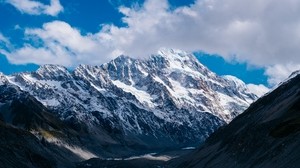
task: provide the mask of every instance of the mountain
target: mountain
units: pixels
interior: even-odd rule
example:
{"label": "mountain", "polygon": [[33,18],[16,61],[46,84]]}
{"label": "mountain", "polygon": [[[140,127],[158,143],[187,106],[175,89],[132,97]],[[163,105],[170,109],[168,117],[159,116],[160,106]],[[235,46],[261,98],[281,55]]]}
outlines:
{"label": "mountain", "polygon": [[300,71],[295,71],[287,80],[283,82],[274,90],[268,94],[262,97],[254,103],[243,113],[237,117],[229,124],[221,128],[210,136],[202,146],[195,152],[179,159],[179,167],[184,167],[193,168],[191,167],[216,168],[238,167],[246,168],[250,167],[261,168],[267,167],[278,168],[292,168],[300,166],[300,146],[299,142],[300,136]]}
{"label": "mountain", "polygon": [[[147,149],[152,150],[166,148],[180,148],[188,146],[195,146],[203,142],[216,129],[230,121],[245,110],[258,96],[252,93],[242,81],[232,76],[219,76],[212,72],[204,66],[191,54],[179,50],[164,49],[147,59],[135,59],[125,56],[121,56],[105,64],[98,66],[81,65],[73,70],[57,65],[43,65],[35,72],[25,72],[7,76],[0,74],[0,84],[14,86],[31,95],[46,108],[48,112],[67,125],[68,129],[80,135],[81,142],[87,150],[105,157],[112,156],[112,150],[122,150],[127,151],[131,149],[143,150]],[[53,142],[51,138],[46,137],[46,141]]]}

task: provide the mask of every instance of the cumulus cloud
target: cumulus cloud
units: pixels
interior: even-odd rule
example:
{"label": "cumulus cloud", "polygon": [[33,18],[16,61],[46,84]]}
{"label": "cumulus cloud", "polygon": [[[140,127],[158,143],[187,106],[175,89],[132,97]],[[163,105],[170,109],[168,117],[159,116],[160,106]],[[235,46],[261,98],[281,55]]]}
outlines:
{"label": "cumulus cloud", "polygon": [[[44,43],[40,45],[25,44],[23,48],[17,49],[8,53],[8,59],[13,62],[17,62],[18,58],[22,57],[22,62],[35,61],[35,58],[40,58],[38,62],[43,63],[42,59],[43,55],[23,57],[21,52],[23,49],[32,50],[44,50],[50,53],[48,57],[55,57],[59,53],[66,61],[60,64],[73,65],[80,63],[96,64],[103,63],[110,59],[115,57],[120,54],[141,58],[157,52],[160,47],[177,48],[191,52],[200,51],[221,55],[227,60],[233,59],[253,65],[266,68],[266,73],[269,77],[269,83],[272,85],[286,77],[295,69],[300,69],[300,58],[298,55],[300,52],[300,21],[298,17],[300,14],[300,1],[290,0],[280,1],[282,0],[196,0],[192,5],[175,8],[171,8],[167,0],[146,0],[143,5],[130,7],[120,7],[119,10],[123,15],[122,21],[127,25],[124,27],[118,27],[114,25],[103,24],[99,32],[83,34],[79,30],[64,22],[57,21],[44,24],[42,28],[32,29],[25,30],[26,35]],[[57,54],[56,48],[62,50]]]}
{"label": "cumulus cloud", "polygon": [[54,16],[58,15],[59,13],[63,11],[63,6],[61,5],[59,0],[51,0],[49,5],[44,4],[38,1],[30,0],[6,0],[6,2],[12,5],[21,12],[24,13],[32,15],[39,15],[44,14]]}
{"label": "cumulus cloud", "polygon": [[[139,8],[129,8],[121,7],[120,10],[124,15],[123,20],[129,27],[120,27],[110,26],[106,32],[112,42],[127,54],[137,56],[146,55],[154,52],[162,46],[166,47],[179,48],[189,51],[203,50],[210,53],[217,53],[229,59],[233,57],[242,61],[247,61],[253,64],[258,65],[275,64],[279,62],[283,63],[287,63],[291,60],[295,60],[300,61],[298,48],[300,31],[299,32],[300,21],[297,19],[299,15],[300,1],[288,0],[283,3],[280,1],[266,1],[256,0],[252,1],[240,0],[200,0],[188,7],[180,7],[174,10],[170,10],[166,0],[147,0],[144,5]],[[285,59],[282,59],[284,55]]]}
{"label": "cumulus cloud", "polygon": [[2,50],[2,54],[6,55],[9,61],[15,64],[24,64],[28,63],[43,64],[59,64],[71,67],[75,66],[81,63],[92,64],[100,64],[108,61],[112,58],[113,54],[115,57],[121,54],[116,52],[118,50],[111,50],[109,47],[105,46],[106,41],[101,41],[97,34],[90,34],[82,35],[78,29],[71,27],[68,23],[60,21],[52,21],[54,22],[45,23],[42,28],[31,29],[29,28],[25,29],[25,34],[27,39],[29,39],[30,43],[26,43],[22,48],[12,49],[5,51]]}

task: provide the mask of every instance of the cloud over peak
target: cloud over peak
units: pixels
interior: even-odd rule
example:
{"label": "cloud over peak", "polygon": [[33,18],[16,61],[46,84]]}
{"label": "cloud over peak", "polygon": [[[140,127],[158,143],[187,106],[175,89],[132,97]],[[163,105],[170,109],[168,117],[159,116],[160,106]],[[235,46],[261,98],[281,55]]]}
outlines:
{"label": "cloud over peak", "polygon": [[[40,64],[51,63],[56,63],[54,58],[62,58],[61,64],[68,66],[75,66],[80,63],[93,64],[103,63],[121,54],[137,57],[146,57],[156,52],[160,47],[177,48],[190,52],[201,51],[221,55],[227,60],[233,59],[266,69],[266,74],[269,78],[269,82],[272,86],[285,78],[293,71],[300,68],[300,19],[300,1],[290,0],[280,1],[282,0],[196,0],[192,5],[171,8],[167,0],[146,0],[143,5],[130,7],[120,7],[119,12],[123,14],[122,21],[127,25],[121,27],[110,24],[104,24],[98,32],[84,34],[78,29],[63,21],[55,21],[44,24],[42,28],[26,29],[25,35],[37,40],[33,40],[22,47],[6,52],[8,59],[14,63],[36,63]],[[14,4],[19,4],[19,10],[28,11],[32,13],[48,13],[57,14],[57,7],[49,8],[53,6],[60,6],[59,0],[52,0],[50,6],[31,0],[8,0]],[[35,41],[42,41],[42,45],[34,45]],[[23,5],[27,3],[32,5]]]}

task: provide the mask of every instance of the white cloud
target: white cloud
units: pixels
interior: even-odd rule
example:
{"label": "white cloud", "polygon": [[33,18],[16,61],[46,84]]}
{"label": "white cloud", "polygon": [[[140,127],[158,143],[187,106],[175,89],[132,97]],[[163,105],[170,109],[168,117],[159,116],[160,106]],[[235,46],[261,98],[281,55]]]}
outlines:
{"label": "white cloud", "polygon": [[89,34],[85,37],[80,34],[79,30],[73,28],[68,24],[64,22],[59,21],[55,21],[53,22],[47,23],[43,25],[43,29],[27,29],[25,30],[25,34],[32,36],[36,36],[40,38],[45,42],[51,42],[56,41],[61,45],[68,47],[70,50],[74,50],[76,52],[82,52],[86,51],[87,52],[91,50],[97,46],[94,45],[96,45],[90,37],[89,39]]}
{"label": "white cloud", "polygon": [[258,85],[254,84],[247,84],[248,89],[253,93],[259,96],[262,96],[266,93],[270,91],[270,89],[265,86],[261,84]]}
{"label": "white cloud", "polygon": [[279,83],[289,76],[291,73],[292,72],[297,71],[295,70],[300,70],[300,63],[289,63],[284,65],[278,64],[277,64],[273,66],[268,66],[266,69],[266,75],[270,76],[269,77],[268,81],[271,85],[275,85]]}
{"label": "white cloud", "polygon": [[[141,8],[127,8],[121,7],[120,10],[125,16],[123,20],[129,27],[120,27],[111,26],[105,30],[105,34],[113,45],[122,50],[124,54],[137,57],[146,56],[157,51],[161,47],[179,48],[191,52],[201,50],[211,53],[216,53],[223,56],[227,60],[234,58],[240,61],[244,61],[253,65],[267,68],[266,76],[269,75],[269,83],[273,85],[287,77],[293,70],[299,69],[300,59],[299,55],[300,51],[300,21],[298,17],[300,14],[300,1],[288,0],[283,3],[279,0],[255,0],[251,1],[243,0],[199,0],[190,6],[180,7],[171,11],[166,0],[148,0]],[[283,67],[282,72],[272,71],[277,66]],[[294,61],[294,65],[289,64]]]}
{"label": "white cloud", "polygon": [[11,48],[11,45],[9,39],[6,37],[1,33],[0,34],[0,52],[1,54],[1,50],[6,50]]}
{"label": "white cloud", "polygon": [[0,50],[1,53],[6,55],[10,62],[14,63],[15,64],[24,64],[29,63],[44,64],[47,62],[51,64],[62,64],[67,66],[71,66],[71,58],[69,54],[62,48],[58,45],[52,44],[51,48],[35,48],[28,44],[27,43],[24,47],[14,52],[10,53],[6,51],[2,51]]}
{"label": "white cloud", "polygon": [[9,43],[9,41],[1,32],[0,35],[0,42],[4,43],[5,44]]}
{"label": "white cloud", "polygon": [[20,11],[20,12],[25,13],[32,15],[39,15],[44,14],[54,16],[58,15],[59,13],[63,11],[63,6],[61,5],[59,0],[51,0],[49,5],[44,4],[38,1],[32,0],[6,0],[6,2],[12,5]]}
{"label": "white cloud", "polygon": [[22,48],[12,49],[7,51],[3,50],[0,53],[6,55],[9,61],[15,64],[24,64],[28,63],[43,64],[59,64],[67,66],[72,67],[76,66],[81,63],[90,64],[101,64],[108,61],[113,57],[119,56],[122,52],[118,52],[118,50],[114,50],[110,49],[109,45],[105,39],[104,40],[97,34],[90,34],[82,35],[78,29],[72,27],[67,23],[60,21],[52,21],[54,22],[45,23],[42,28],[31,29],[29,28],[25,29],[25,33],[26,37],[30,42],[25,44]]}
{"label": "white cloud", "polygon": [[[171,9],[167,0],[146,0],[142,6],[124,7],[120,7],[119,11],[124,14],[123,21],[128,26],[122,27],[118,27],[114,25],[104,25],[98,33],[83,34],[77,29],[64,22],[57,21],[44,24],[42,28],[32,29],[27,29],[26,35],[44,41],[41,47],[53,54],[56,54],[55,47],[61,48],[68,61],[60,64],[71,65],[73,66],[80,63],[97,64],[103,63],[115,57],[119,54],[123,54],[135,57],[146,57],[151,54],[156,52],[160,47],[177,48],[191,52],[202,50],[206,52],[222,55],[227,60],[234,58],[240,61],[244,61],[252,65],[266,68],[266,73],[269,77],[269,83],[274,84],[288,76],[294,69],[299,69],[300,61],[299,52],[300,54],[300,21],[297,16],[300,16],[300,1],[290,0],[283,1],[279,0],[198,0],[192,5]],[[9,53],[8,59],[13,61],[22,56],[17,54],[23,48],[19,48]],[[27,60],[24,56],[22,62],[35,61],[31,56]],[[40,50],[41,48],[28,45],[24,48],[29,48]]]}

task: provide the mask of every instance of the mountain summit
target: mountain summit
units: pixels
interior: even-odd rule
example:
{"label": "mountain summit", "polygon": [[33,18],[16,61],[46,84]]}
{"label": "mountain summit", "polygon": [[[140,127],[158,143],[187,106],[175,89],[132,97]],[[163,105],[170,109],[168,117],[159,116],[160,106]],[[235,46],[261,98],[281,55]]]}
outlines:
{"label": "mountain summit", "polygon": [[145,60],[135,59],[125,56],[121,56],[101,66],[80,65],[74,71],[69,71],[64,67],[56,65],[43,65],[36,72],[15,74],[7,77],[1,75],[1,83],[8,83],[19,87],[32,95],[52,112],[62,120],[78,130],[86,128],[89,133],[103,133],[112,140],[104,142],[110,143],[137,146],[143,148],[150,148],[194,146],[204,141],[214,130],[227,123],[247,108],[258,96],[252,93],[242,81],[230,76],[221,77],[212,72],[199,62],[194,55],[179,50],[167,49],[162,49],[158,53]]}

